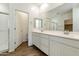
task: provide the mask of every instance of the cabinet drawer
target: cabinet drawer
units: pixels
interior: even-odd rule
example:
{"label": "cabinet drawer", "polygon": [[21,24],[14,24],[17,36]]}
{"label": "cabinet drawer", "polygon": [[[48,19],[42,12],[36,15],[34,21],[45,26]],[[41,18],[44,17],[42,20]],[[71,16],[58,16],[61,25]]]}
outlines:
{"label": "cabinet drawer", "polygon": [[40,37],[43,38],[47,38],[48,40],[48,35],[44,34],[40,34]]}
{"label": "cabinet drawer", "polygon": [[32,36],[38,36],[39,38],[40,34],[38,33],[32,33]]}

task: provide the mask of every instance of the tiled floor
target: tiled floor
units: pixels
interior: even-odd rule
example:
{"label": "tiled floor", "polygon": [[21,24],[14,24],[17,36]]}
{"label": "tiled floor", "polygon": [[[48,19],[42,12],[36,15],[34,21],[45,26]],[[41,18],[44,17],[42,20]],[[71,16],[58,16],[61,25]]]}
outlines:
{"label": "tiled floor", "polygon": [[21,44],[14,52],[1,54],[0,56],[46,56],[46,54],[45,54],[39,50],[39,49],[34,46],[33,47],[29,47],[27,46],[27,42],[25,42]]}

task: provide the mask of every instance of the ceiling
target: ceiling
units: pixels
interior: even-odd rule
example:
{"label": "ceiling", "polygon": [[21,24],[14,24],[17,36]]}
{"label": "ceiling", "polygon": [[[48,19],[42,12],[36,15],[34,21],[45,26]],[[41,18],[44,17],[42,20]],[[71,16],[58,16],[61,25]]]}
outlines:
{"label": "ceiling", "polygon": [[[15,3],[15,5],[23,7],[26,7],[31,8],[33,6],[39,7],[39,8],[44,4],[42,3]],[[46,11],[50,11],[50,10],[55,8],[63,4],[64,3],[47,3],[48,5],[47,9],[44,10]],[[41,9],[41,11],[42,11],[42,10]]]}
{"label": "ceiling", "polygon": [[[59,13],[65,12],[71,9],[77,5],[79,4],[77,3],[48,3],[48,7],[45,9],[44,10],[44,11],[49,12],[53,11],[51,12],[53,13],[56,12],[54,13]],[[43,3],[15,3],[16,6],[19,6],[25,8],[30,8],[34,6],[39,7],[40,8],[42,4],[43,6]],[[42,9],[41,11],[43,11]],[[61,12],[61,11],[62,11],[63,12]]]}
{"label": "ceiling", "polygon": [[64,13],[70,10],[74,7],[78,6],[79,4],[77,3],[66,3],[62,5],[57,7],[58,8],[53,9],[47,12],[49,13],[50,12],[55,13],[59,14],[57,13]]}
{"label": "ceiling", "polygon": [[[50,10],[55,8],[59,6],[65,4],[63,3],[48,3],[47,2],[48,6],[44,11],[50,11]],[[36,6],[40,8],[44,3],[27,3],[28,6]],[[41,9],[41,11],[42,11],[42,10]]]}
{"label": "ceiling", "polygon": [[[43,10],[47,12],[55,8],[64,4],[65,3],[48,3],[48,7],[45,9]],[[41,8],[42,3],[40,6]],[[42,9],[41,11],[43,11]]]}

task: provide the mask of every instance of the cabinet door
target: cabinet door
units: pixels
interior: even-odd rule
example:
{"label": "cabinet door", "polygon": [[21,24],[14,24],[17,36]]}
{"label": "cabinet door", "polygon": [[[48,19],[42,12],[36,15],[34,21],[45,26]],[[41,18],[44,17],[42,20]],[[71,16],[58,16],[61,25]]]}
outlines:
{"label": "cabinet door", "polygon": [[40,49],[45,53],[48,55],[49,53],[49,40],[45,38],[40,38],[41,42]]}
{"label": "cabinet door", "polygon": [[36,47],[40,48],[40,37],[34,36],[33,34],[33,43]]}
{"label": "cabinet door", "polygon": [[79,54],[79,49],[71,46],[69,46],[66,44],[60,42],[54,41],[50,41],[50,55],[61,56],[78,56]]}
{"label": "cabinet door", "polygon": [[62,55],[63,47],[62,45],[58,44],[58,42],[51,40],[50,41],[50,55],[53,56],[58,56]]}
{"label": "cabinet door", "polygon": [[76,48],[79,48],[79,40],[66,38],[53,36],[50,36],[50,39],[56,41],[63,43]]}

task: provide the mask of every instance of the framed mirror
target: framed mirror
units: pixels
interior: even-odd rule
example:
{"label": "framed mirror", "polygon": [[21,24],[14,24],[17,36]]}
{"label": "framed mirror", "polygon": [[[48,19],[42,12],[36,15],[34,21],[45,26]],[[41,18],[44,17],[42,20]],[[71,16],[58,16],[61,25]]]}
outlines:
{"label": "framed mirror", "polygon": [[34,28],[38,30],[41,30],[42,26],[42,19],[40,18],[34,18]]}

